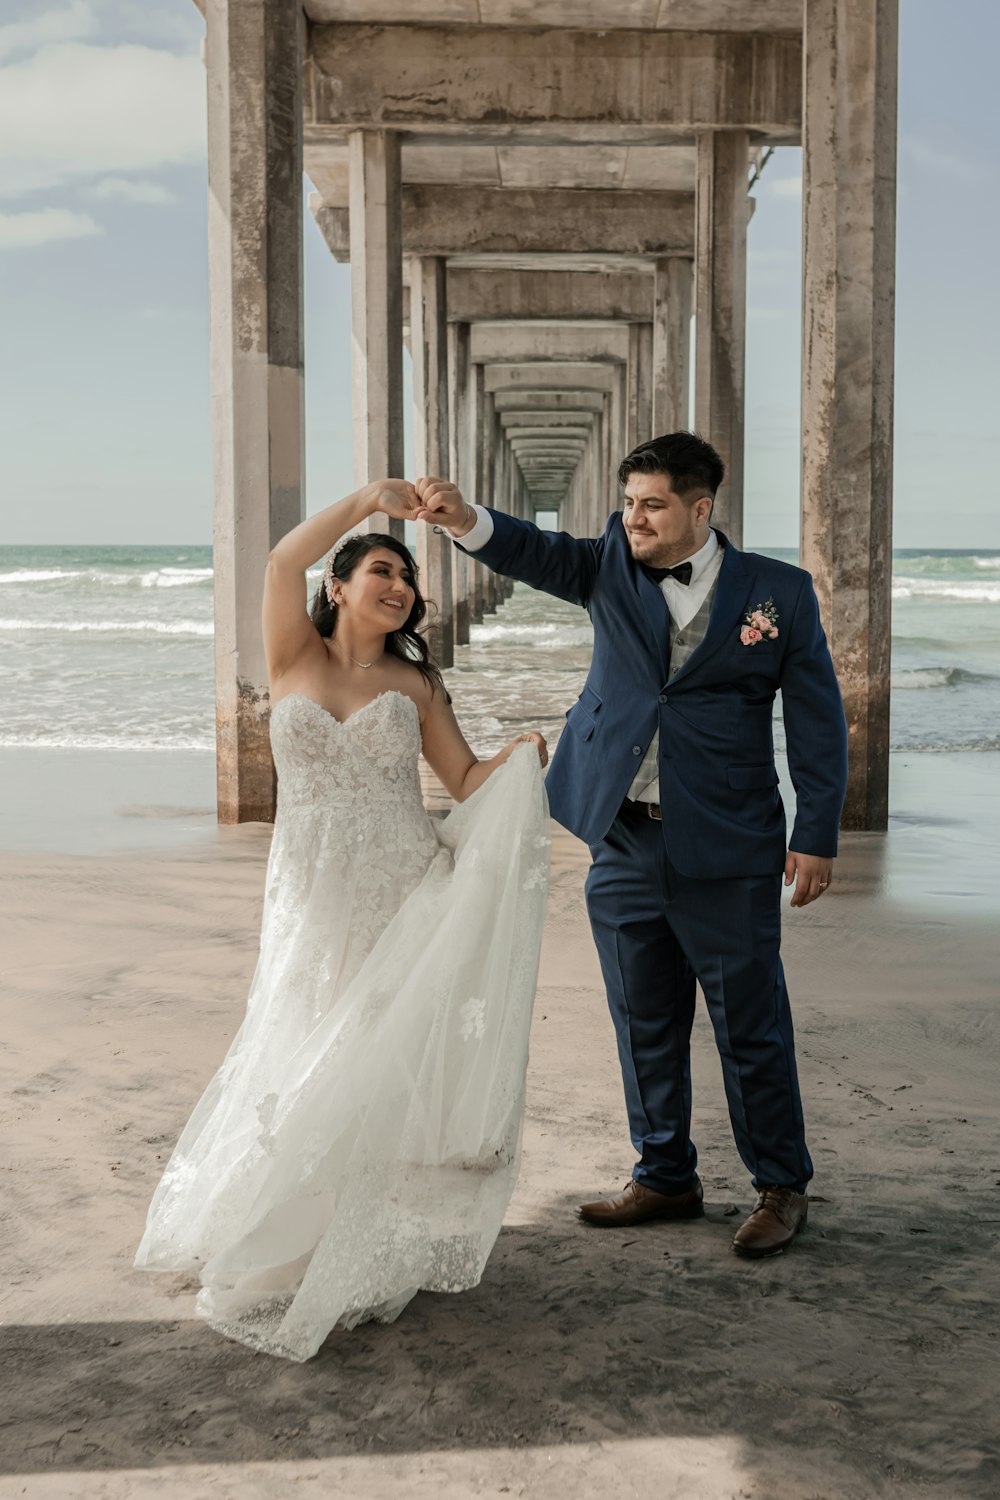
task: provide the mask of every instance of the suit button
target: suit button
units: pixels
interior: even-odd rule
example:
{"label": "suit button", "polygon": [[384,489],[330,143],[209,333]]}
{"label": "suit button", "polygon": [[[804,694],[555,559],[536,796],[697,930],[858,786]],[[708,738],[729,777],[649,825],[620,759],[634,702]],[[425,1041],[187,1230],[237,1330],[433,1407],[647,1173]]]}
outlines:
{"label": "suit button", "polygon": [[658,699],[659,703],[663,704],[667,703],[668,699],[666,694],[661,694]]}
{"label": "suit button", "polygon": [[632,752],[634,756],[638,756],[642,754],[642,750],[640,746],[637,745],[632,747]]}

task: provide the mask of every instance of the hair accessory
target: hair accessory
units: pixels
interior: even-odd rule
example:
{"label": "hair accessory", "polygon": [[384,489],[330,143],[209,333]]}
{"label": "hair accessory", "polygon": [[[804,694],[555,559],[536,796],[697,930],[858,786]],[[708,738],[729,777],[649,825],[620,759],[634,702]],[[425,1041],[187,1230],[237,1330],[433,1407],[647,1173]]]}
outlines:
{"label": "hair accessory", "polygon": [[329,603],[333,604],[332,591],[335,576],[333,564],[340,551],[360,533],[348,532],[337,541],[327,556],[324,567],[323,582],[326,595]]}

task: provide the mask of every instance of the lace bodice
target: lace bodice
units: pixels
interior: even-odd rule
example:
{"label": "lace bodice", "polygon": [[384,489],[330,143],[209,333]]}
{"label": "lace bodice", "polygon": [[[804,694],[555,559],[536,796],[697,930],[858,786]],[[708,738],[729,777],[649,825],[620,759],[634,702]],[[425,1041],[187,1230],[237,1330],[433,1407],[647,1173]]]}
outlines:
{"label": "lace bodice", "polygon": [[[423,805],[418,769],[421,740],[418,710],[412,698],[394,689],[381,694],[342,722],[306,696],[291,693],[271,709],[271,742],[278,774],[278,807],[268,875],[268,916],[290,937],[299,928],[318,874],[335,878],[340,907],[338,927],[343,945],[335,970],[340,984],[351,978],[385,924],[385,912],[396,909],[424,875],[438,850],[434,827]],[[306,961],[318,961],[321,947],[328,967],[332,959],[331,922],[312,930]]]}
{"label": "lace bodice", "polygon": [[[271,744],[279,780],[279,813],[303,805],[313,812],[333,808],[346,812],[351,805],[358,807],[357,817],[367,820],[371,813],[369,802],[383,796],[396,803],[422,803],[417,766],[421,743],[419,717],[415,703],[406,693],[391,690],[384,692],[341,722],[309,697],[293,693],[279,700],[271,712]],[[370,785],[370,795],[359,799],[358,790],[361,785]]]}

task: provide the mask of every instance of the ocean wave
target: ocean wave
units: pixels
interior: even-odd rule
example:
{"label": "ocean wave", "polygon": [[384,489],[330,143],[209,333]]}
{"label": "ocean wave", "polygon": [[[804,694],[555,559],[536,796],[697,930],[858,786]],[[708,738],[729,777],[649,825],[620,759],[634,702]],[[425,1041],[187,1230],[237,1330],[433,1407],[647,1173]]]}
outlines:
{"label": "ocean wave", "polygon": [[904,668],[891,672],[891,686],[894,691],[956,686],[966,683],[996,681],[988,674],[980,674],[958,667],[928,667],[924,668]]}
{"label": "ocean wave", "polygon": [[63,731],[35,736],[11,734],[0,734],[0,749],[63,750],[86,750],[138,752],[189,750],[203,752],[214,752],[215,742],[211,735],[196,736],[180,733],[173,735],[160,733],[159,737],[131,734],[126,738],[109,735],[67,732]]}
{"label": "ocean wave", "polygon": [[964,740],[944,741],[937,743],[929,743],[916,739],[911,742],[903,738],[893,739],[890,748],[891,754],[942,754],[959,752],[964,753],[1000,753],[1000,736]]}
{"label": "ocean wave", "polygon": [[586,644],[592,640],[592,628],[588,625],[568,626],[551,622],[532,624],[486,624],[472,626],[470,634],[471,644],[478,645],[491,642],[516,641],[529,642],[536,641],[541,644],[560,646]]}
{"label": "ocean wave", "polygon": [[892,598],[896,600],[911,598],[935,598],[971,603],[1000,603],[1000,582],[984,582],[918,577],[898,577],[893,580]]}
{"label": "ocean wave", "polygon": [[17,569],[10,572],[0,573],[0,585],[7,584],[19,584],[45,582],[75,578],[82,575],[83,570],[45,569]]}
{"label": "ocean wave", "polygon": [[156,588],[200,587],[214,578],[214,569],[210,567],[164,567],[140,572],[130,571],[111,571],[103,569],[37,568],[23,568],[0,573],[0,585],[24,585],[42,583],[61,583],[80,579],[86,585],[90,584],[118,589],[131,587]]}
{"label": "ocean wave", "polygon": [[183,635],[214,636],[214,624],[210,621],[179,620],[175,621],[140,620],[114,621],[105,620],[89,621],[65,621],[10,619],[0,619],[0,632],[64,633],[79,634],[149,634],[167,636],[179,636]]}
{"label": "ocean wave", "polygon": [[1000,555],[993,556],[974,556],[970,559],[976,568],[994,570],[1000,571]]}
{"label": "ocean wave", "polygon": [[140,575],[139,582],[142,587],[155,587],[168,588],[185,587],[201,584],[214,577],[214,569],[210,567],[206,568],[187,568],[163,567]]}

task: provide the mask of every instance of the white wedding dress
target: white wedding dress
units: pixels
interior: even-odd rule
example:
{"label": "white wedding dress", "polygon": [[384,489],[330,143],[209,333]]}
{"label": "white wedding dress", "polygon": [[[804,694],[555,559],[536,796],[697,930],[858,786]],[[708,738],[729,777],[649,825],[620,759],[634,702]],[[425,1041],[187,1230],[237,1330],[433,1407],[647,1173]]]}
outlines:
{"label": "white wedding dress", "polygon": [[307,697],[290,694],[271,711],[271,740],[279,778],[278,812],[268,866],[259,960],[241,1030],[190,1119],[154,1196],[136,1264],[147,1269],[197,1271],[202,1281],[197,1310],[218,1330],[253,1347],[299,1361],[314,1355],[333,1327],[395,1318],[418,1290],[459,1291],[477,1285],[499,1230],[517,1176],[529,1031],[547,888],[549,841],[547,810],[536,747],[526,743],[470,798],[438,822],[424,810],[418,775],[421,730],[414,700],[390,690],[341,723]]}

